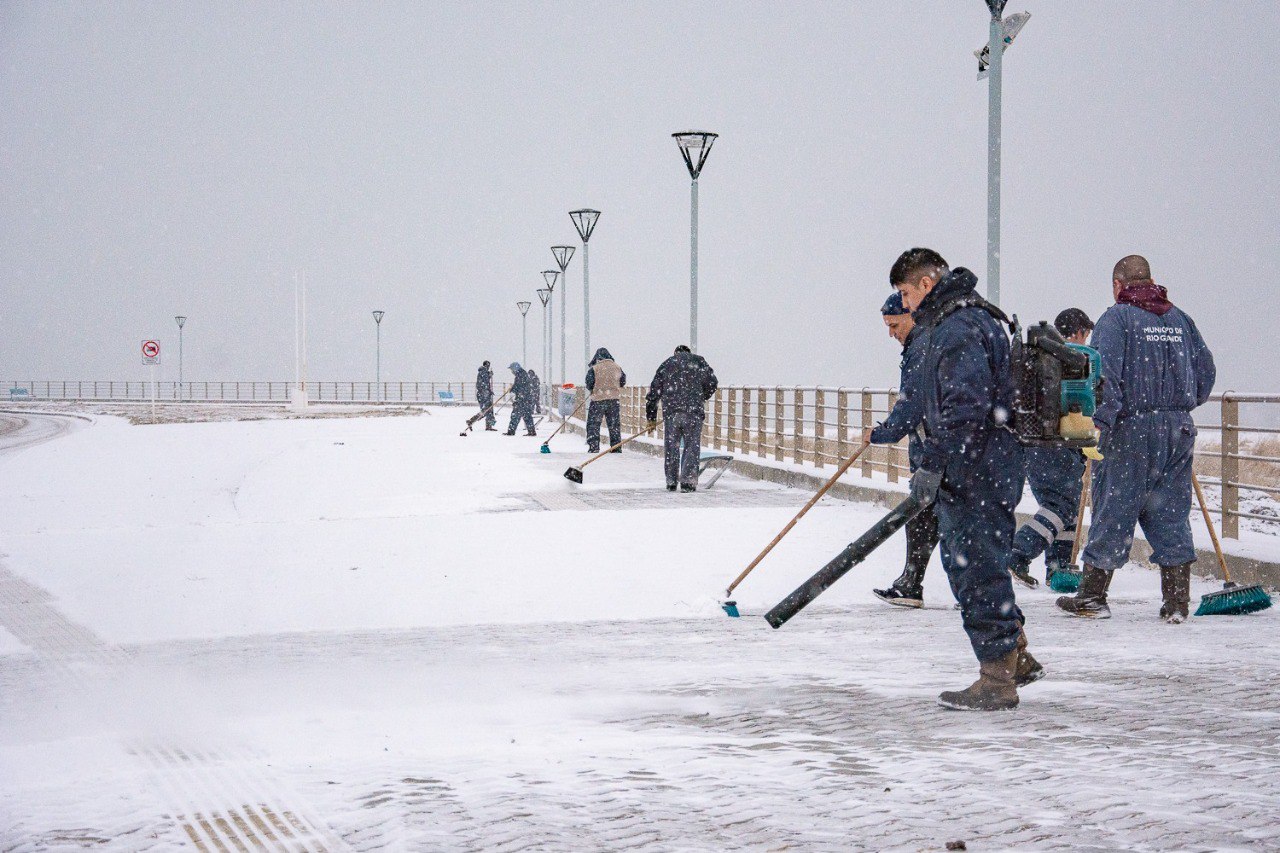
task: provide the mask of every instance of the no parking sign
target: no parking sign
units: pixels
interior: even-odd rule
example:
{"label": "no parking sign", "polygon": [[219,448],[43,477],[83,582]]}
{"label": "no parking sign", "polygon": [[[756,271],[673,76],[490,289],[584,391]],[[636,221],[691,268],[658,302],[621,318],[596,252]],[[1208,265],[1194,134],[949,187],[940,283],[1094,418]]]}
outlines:
{"label": "no parking sign", "polygon": [[153,365],[160,364],[160,342],[153,340],[147,340],[142,342],[141,350],[142,352],[142,363],[145,365]]}

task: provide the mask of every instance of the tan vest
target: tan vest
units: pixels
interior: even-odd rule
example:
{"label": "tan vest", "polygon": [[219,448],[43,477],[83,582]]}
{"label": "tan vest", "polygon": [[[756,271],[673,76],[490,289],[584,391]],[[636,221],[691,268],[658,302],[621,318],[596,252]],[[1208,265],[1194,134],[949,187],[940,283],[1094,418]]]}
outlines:
{"label": "tan vest", "polygon": [[594,387],[590,399],[594,401],[617,400],[621,398],[621,378],[622,370],[614,361],[606,359],[596,362],[594,366]]}

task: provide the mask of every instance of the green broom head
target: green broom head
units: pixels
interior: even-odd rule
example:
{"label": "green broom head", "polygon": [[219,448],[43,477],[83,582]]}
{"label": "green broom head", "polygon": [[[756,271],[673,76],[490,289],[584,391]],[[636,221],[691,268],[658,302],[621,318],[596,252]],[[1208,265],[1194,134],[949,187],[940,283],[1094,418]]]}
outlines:
{"label": "green broom head", "polygon": [[1228,581],[1221,591],[1209,593],[1203,596],[1194,616],[1216,615],[1242,615],[1264,610],[1272,606],[1272,601],[1268,593],[1258,584],[1242,586]]}
{"label": "green broom head", "polygon": [[551,453],[550,449],[547,443],[543,443],[540,448],[540,452],[546,454]]}
{"label": "green broom head", "polygon": [[722,608],[728,616],[735,618],[740,618],[740,613],[734,600],[728,600],[721,603]]}
{"label": "green broom head", "polygon": [[1046,583],[1051,590],[1061,593],[1072,593],[1077,592],[1082,578],[1082,571],[1079,565],[1056,563],[1051,565]]}

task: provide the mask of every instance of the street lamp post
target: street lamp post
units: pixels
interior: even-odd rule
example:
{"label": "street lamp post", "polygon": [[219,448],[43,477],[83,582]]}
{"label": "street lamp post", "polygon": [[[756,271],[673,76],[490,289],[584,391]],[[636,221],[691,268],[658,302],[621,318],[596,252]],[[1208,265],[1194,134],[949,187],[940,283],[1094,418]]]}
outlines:
{"label": "street lamp post", "polygon": [[179,329],[179,372],[178,393],[179,399],[183,398],[183,330],[187,317],[179,315],[174,317]]}
{"label": "street lamp post", "polygon": [[527,313],[531,305],[531,301],[517,301],[517,306],[520,311],[522,318],[522,359],[521,364],[527,369],[528,364],[527,353]]}
{"label": "street lamp post", "polygon": [[[565,368],[564,349],[566,318],[565,302],[567,294],[562,289],[561,304],[561,373],[559,381],[562,385],[565,380]],[[561,276],[560,272],[556,270],[545,270],[541,273],[549,294],[548,298],[553,299],[554,290]],[[554,348],[554,335],[549,335],[549,354]],[[550,359],[548,371],[550,375],[554,359]],[[553,407],[557,401],[553,399],[552,403]],[[554,381],[551,386],[555,387]]]}
{"label": "street lamp post", "polygon": [[583,304],[584,320],[583,341],[584,351],[583,370],[591,358],[590,339],[589,282],[589,257],[588,244],[601,212],[593,209],[580,209],[569,213],[583,244]]}
{"label": "street lamp post", "polygon": [[550,288],[539,288],[536,292],[543,308],[542,325],[542,343],[543,347],[541,365],[543,369],[543,382],[541,383],[547,397],[548,405],[550,398],[550,386],[549,363],[550,359],[549,346],[549,316],[547,308],[551,293]]}
{"label": "street lamp post", "polygon": [[698,178],[718,134],[704,131],[686,131],[673,134],[691,176],[691,271],[690,348],[695,354],[698,350],[697,333],[697,317],[698,297],[697,284],[698,262]]}
{"label": "street lamp post", "polygon": [[376,383],[378,391],[378,399],[381,403],[383,396],[380,375],[380,325],[385,312],[381,310],[374,310],[372,313],[375,320],[376,330]]}
{"label": "street lamp post", "polygon": [[[561,358],[562,384],[566,373],[566,355],[564,345],[567,289],[567,267],[575,252],[577,247],[567,246],[553,246],[551,248],[560,272],[559,280],[563,283],[561,307]],[[584,315],[587,310],[587,293],[584,287]]]}

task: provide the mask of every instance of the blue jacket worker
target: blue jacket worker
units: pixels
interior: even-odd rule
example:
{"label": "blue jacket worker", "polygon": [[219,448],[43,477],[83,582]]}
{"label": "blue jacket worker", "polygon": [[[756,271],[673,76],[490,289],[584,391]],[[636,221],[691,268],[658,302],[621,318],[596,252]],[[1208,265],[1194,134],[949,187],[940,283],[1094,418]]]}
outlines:
{"label": "blue jacket worker", "polygon": [[[1046,560],[1046,581],[1059,568],[1070,564],[1085,465],[1084,457],[1078,449],[1063,447],[1036,447],[1025,448],[1027,482],[1038,505],[1034,517],[1016,531],[1010,567],[1012,576],[1026,587],[1035,588],[1039,582],[1030,574],[1030,564],[1043,552]],[[1069,343],[1086,344],[1094,325],[1085,312],[1078,308],[1070,308],[1061,312],[1054,321],[1055,328]]]}
{"label": "blue jacket worker", "polygon": [[[610,439],[610,448],[621,443],[620,397],[626,384],[626,375],[607,349],[602,347],[597,350],[589,365],[585,380],[586,387],[590,393],[586,426],[588,448],[591,453],[599,453],[601,420],[606,420]],[[621,448],[615,448],[612,452],[621,452]]]}
{"label": "blue jacket worker", "polygon": [[496,416],[492,409],[494,401],[492,383],[492,372],[489,361],[485,360],[478,370],[476,381],[476,397],[477,403],[481,410],[485,412],[486,431],[496,431]]}
{"label": "blue jacket worker", "polygon": [[540,379],[533,369],[528,369],[527,372],[531,383],[535,409],[535,414],[542,414],[541,385]]}
{"label": "blue jacket worker", "polygon": [[[904,437],[908,437],[908,458],[912,473],[917,469],[922,452],[920,431],[923,418],[920,396],[912,391],[912,377],[917,371],[923,355],[923,348],[912,346],[917,337],[912,316],[903,303],[901,294],[895,290],[880,309],[890,336],[902,346],[900,369],[899,396],[886,420],[873,429],[863,430],[863,441],[873,444],[895,444]],[[873,595],[894,606],[923,607],[923,581],[926,569],[939,540],[937,516],[934,505],[929,504],[906,524],[907,547],[905,564],[901,574],[887,589],[873,589]]]}
{"label": "blue jacket worker", "polygon": [[961,610],[963,625],[979,664],[979,679],[964,690],[942,692],[938,702],[951,709],[992,711],[1016,707],[1019,701],[1017,688],[1041,677],[1045,671],[1026,650],[1026,637],[1007,568],[1015,526],[1015,511],[1022,489],[1022,451],[1006,424],[1013,409],[1013,385],[1010,372],[1010,341],[1001,323],[1004,315],[975,293],[977,277],[964,267],[952,270],[938,252],[918,247],[904,252],[891,268],[890,283],[898,290],[919,328],[910,349],[921,348],[921,359],[908,389],[921,406],[924,432],[918,467],[911,480],[911,495],[923,504],[936,501],[943,566]]}
{"label": "blue jacket worker", "polygon": [[510,436],[515,435],[517,425],[523,420],[527,428],[527,436],[536,436],[536,429],[533,420],[534,399],[532,382],[528,374],[518,362],[513,362],[508,366],[514,375],[514,380],[512,393],[514,400],[509,428],[505,435]]}
{"label": "blue jacket worker", "polygon": [[1093,418],[1100,434],[1099,449],[1104,458],[1097,464],[1092,484],[1093,517],[1083,558],[1084,572],[1077,595],[1059,598],[1057,605],[1073,615],[1097,618],[1110,617],[1106,594],[1114,572],[1128,561],[1136,524],[1140,525],[1152,549],[1151,561],[1160,566],[1162,593],[1161,619],[1176,624],[1188,619],[1191,567],[1196,559],[1190,527],[1193,452],[1197,433],[1190,412],[1209,398],[1217,375],[1213,357],[1191,318],[1169,301],[1167,290],[1153,282],[1148,260],[1132,254],[1118,261],[1113,271],[1114,304],[1101,315],[1090,342],[1102,355],[1103,400]]}
{"label": "blue jacket worker", "polygon": [[675,491],[678,485],[682,492],[696,492],[702,428],[705,420],[705,401],[713,395],[718,387],[718,381],[713,370],[704,358],[691,352],[689,346],[679,345],[672,356],[660,365],[653,378],[646,399],[646,417],[650,431],[657,427],[658,404],[661,403],[664,422],[664,452],[667,491]]}

